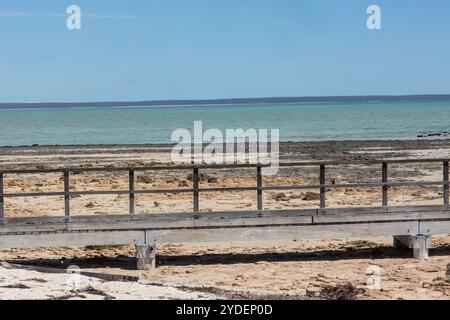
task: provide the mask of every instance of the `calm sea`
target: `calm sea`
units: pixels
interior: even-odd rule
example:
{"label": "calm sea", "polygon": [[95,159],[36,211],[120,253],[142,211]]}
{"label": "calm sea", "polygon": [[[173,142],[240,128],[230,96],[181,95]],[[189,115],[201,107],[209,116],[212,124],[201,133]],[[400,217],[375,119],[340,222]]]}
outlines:
{"label": "calm sea", "polygon": [[302,104],[229,105],[161,107],[83,108],[27,109],[0,109],[0,146],[74,144],[130,144],[153,143],[170,143],[172,130],[179,128],[192,129],[194,121],[202,120],[204,129],[217,128],[222,130],[238,128],[279,129],[281,141],[303,141],[365,139],[416,139],[419,132],[432,132],[450,131],[450,101],[411,101],[397,102],[378,102]]}

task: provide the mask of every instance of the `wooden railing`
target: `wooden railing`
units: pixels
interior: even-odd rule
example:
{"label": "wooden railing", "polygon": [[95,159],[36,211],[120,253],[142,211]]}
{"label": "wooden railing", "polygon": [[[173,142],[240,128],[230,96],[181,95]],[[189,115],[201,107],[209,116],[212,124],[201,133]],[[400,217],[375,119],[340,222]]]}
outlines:
{"label": "wooden railing", "polygon": [[[382,193],[382,206],[388,207],[389,187],[409,186],[443,186],[443,204],[447,209],[449,205],[449,159],[431,159],[409,160],[369,161],[350,161],[281,163],[279,167],[307,167],[316,166],[319,170],[319,184],[275,186],[263,186],[262,168],[266,166],[254,164],[183,166],[164,166],[109,168],[85,168],[79,167],[73,168],[51,169],[15,170],[0,170],[0,220],[5,217],[5,199],[10,198],[35,197],[64,196],[64,216],[70,220],[70,202],[72,196],[99,195],[129,195],[129,214],[135,214],[135,194],[169,194],[192,193],[193,197],[193,209],[194,213],[200,212],[199,195],[205,192],[211,193],[218,192],[247,191],[256,191],[257,211],[263,211],[263,191],[319,189],[320,193],[320,208],[326,208],[326,195],[327,189],[351,188],[380,188]],[[4,180],[6,175],[41,174],[46,173],[62,173],[64,181],[64,191],[56,192],[5,193]],[[71,173],[79,173],[81,172],[128,172],[129,182],[129,190],[85,191],[70,191],[70,179]],[[135,173],[146,171],[165,171],[192,170],[192,188],[180,189],[164,189],[136,190],[136,184]],[[243,169],[252,168],[256,169],[256,185],[251,187],[200,188],[200,171],[210,169]],[[382,174],[380,182],[368,183],[326,184],[326,169],[330,166],[342,166],[345,165],[380,165]],[[437,181],[389,182],[388,175],[389,164],[406,164],[408,163],[441,163],[443,168],[443,180]]]}

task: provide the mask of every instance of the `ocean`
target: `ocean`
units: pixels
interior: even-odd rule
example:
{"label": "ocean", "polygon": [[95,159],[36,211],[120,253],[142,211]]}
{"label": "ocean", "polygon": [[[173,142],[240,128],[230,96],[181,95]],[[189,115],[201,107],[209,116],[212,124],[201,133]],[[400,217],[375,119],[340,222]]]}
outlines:
{"label": "ocean", "polygon": [[171,135],[173,130],[180,128],[192,129],[195,121],[203,121],[203,129],[216,128],[225,133],[225,129],[280,129],[280,141],[362,140],[416,139],[420,132],[439,132],[450,131],[450,100],[446,101],[429,101],[355,102],[238,105],[218,105],[143,107],[108,107],[25,109],[0,109],[0,146],[90,144],[126,144],[171,143]]}

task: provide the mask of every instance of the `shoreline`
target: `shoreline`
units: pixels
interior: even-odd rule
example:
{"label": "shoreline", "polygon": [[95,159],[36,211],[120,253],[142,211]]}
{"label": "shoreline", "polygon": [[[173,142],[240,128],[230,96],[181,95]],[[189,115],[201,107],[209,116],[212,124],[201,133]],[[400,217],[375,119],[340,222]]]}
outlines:
{"label": "shoreline", "polygon": [[[401,139],[392,138],[394,139],[360,139],[338,140],[319,140],[297,141],[280,141],[280,145],[292,145],[303,144],[307,145],[324,144],[393,144],[436,143],[448,142],[450,145],[450,137],[443,137],[441,138],[431,137],[429,138]],[[93,143],[93,144],[41,144],[9,146],[0,146],[0,152],[4,149],[15,149],[38,148],[94,148],[117,147],[145,147],[162,148],[175,146],[178,143],[111,143],[97,144]]]}
{"label": "shoreline", "polygon": [[[156,164],[172,164],[171,155],[172,147],[176,144],[105,144],[93,145],[50,145],[7,147],[0,147],[0,169],[10,169],[33,168],[40,166],[53,167],[90,165],[101,166],[110,166],[129,165],[140,166]],[[450,158],[450,140],[435,139],[433,140],[363,140],[341,141],[301,142],[281,142],[279,148],[280,162],[323,161],[335,161],[382,160],[424,158]]]}

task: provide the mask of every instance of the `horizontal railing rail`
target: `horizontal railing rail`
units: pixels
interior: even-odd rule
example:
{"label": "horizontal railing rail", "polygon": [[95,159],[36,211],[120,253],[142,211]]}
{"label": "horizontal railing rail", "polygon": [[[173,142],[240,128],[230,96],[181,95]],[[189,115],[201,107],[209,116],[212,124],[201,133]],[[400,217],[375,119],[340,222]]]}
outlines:
{"label": "horizontal railing rail", "polygon": [[[270,164],[234,164],[216,165],[213,164],[209,165],[185,165],[163,166],[119,167],[69,167],[50,169],[32,169],[0,170],[0,173],[7,174],[28,174],[51,173],[62,173],[66,171],[73,172],[113,172],[128,171],[131,169],[135,171],[152,171],[175,170],[192,170],[193,168],[206,169],[222,169],[245,168],[270,167]],[[279,167],[308,167],[324,165],[329,166],[360,165],[373,165],[386,163],[391,164],[425,163],[434,163],[450,161],[450,159],[442,158],[435,158],[431,159],[406,159],[384,160],[372,160],[350,161],[316,161],[294,162],[289,162],[279,163]]]}
{"label": "horizontal railing rail", "polygon": [[[317,189],[320,193],[320,208],[326,208],[326,190],[346,188],[380,188],[382,193],[382,207],[388,207],[388,195],[390,187],[433,186],[443,186],[443,205],[448,208],[449,204],[449,159],[399,159],[394,160],[345,161],[301,162],[280,163],[279,167],[319,167],[319,184],[291,185],[278,185],[263,186],[263,180],[262,169],[270,165],[252,164],[208,165],[203,165],[132,167],[75,167],[52,169],[0,170],[0,219],[5,217],[5,198],[41,197],[64,196],[64,214],[66,218],[70,218],[70,202],[72,196],[101,195],[129,195],[129,214],[135,214],[135,195],[142,194],[170,194],[193,193],[193,213],[200,212],[199,198],[200,193],[244,191],[256,191],[257,211],[263,211],[263,191]],[[5,175],[39,174],[48,174],[50,173],[62,173],[64,181],[64,191],[56,192],[39,192],[13,193],[5,192],[4,181]],[[70,191],[70,175],[83,172],[105,172],[109,173],[120,172],[128,172],[129,180],[129,186],[127,190],[114,190]],[[142,190],[136,189],[135,173],[147,171],[179,171],[188,170],[192,171],[192,188],[176,189],[148,189]],[[207,188],[200,188],[200,171],[211,169],[245,169],[248,168],[256,169],[256,186]],[[381,165],[381,177],[380,182],[360,183],[326,184],[326,168],[330,166],[347,166],[349,165]],[[412,163],[442,163],[443,169],[443,179],[439,181],[407,181],[393,182],[388,181],[388,166],[394,164],[409,164]]]}

